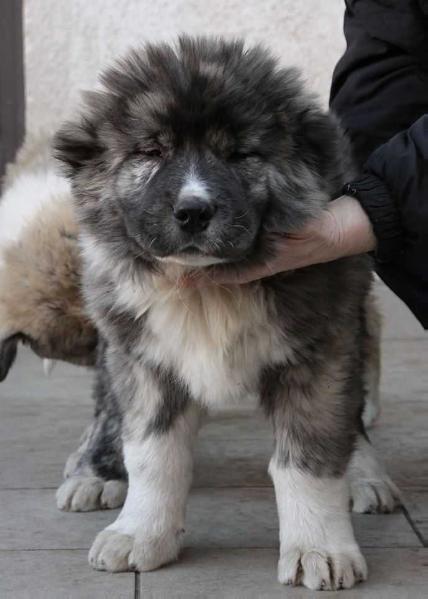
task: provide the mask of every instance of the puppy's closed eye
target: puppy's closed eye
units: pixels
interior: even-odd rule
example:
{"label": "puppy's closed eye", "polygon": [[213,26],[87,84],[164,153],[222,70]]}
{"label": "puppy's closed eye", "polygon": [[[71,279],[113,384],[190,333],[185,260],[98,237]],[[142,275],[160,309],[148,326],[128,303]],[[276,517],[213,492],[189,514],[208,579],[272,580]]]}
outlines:
{"label": "puppy's closed eye", "polygon": [[262,157],[261,153],[255,150],[247,150],[249,151],[242,150],[238,150],[233,152],[229,155],[229,160],[232,161],[236,162],[243,161],[249,159],[261,159]]}
{"label": "puppy's closed eye", "polygon": [[159,146],[150,146],[146,147],[136,147],[131,155],[136,156],[140,156],[140,157],[152,160],[159,160],[165,157],[166,153],[165,149]]}

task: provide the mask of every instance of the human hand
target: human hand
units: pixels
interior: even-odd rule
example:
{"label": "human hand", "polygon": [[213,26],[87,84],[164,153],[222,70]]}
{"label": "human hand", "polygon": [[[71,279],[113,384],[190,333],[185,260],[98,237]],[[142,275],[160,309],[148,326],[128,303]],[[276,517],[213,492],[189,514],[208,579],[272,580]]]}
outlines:
{"label": "human hand", "polygon": [[314,264],[332,261],[347,256],[365,253],[376,248],[376,241],[370,221],[358,201],[354,198],[347,196],[343,196],[330,202],[320,217],[307,223],[300,231],[288,235],[275,234],[271,235],[274,248],[273,257],[262,264],[238,270],[229,270],[216,267],[190,275],[182,280],[182,286],[190,287],[194,286],[243,284],[285,271],[293,270]]}

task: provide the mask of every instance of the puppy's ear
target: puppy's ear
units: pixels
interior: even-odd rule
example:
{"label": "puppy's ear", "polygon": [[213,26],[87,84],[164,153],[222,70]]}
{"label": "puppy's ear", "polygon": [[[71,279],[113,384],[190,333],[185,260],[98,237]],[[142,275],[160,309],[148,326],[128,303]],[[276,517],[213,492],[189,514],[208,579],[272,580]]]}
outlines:
{"label": "puppy's ear", "polygon": [[[303,113],[300,123],[301,134],[300,138],[302,146],[301,153],[310,164],[312,170],[320,175],[323,179],[327,179],[332,173],[339,170],[338,164],[344,162],[347,158],[348,150],[345,138],[339,124],[339,122],[332,113],[327,113],[317,110],[309,110]],[[340,184],[338,191],[340,191],[341,186]]]}
{"label": "puppy's ear", "polygon": [[64,166],[64,172],[66,176],[72,177],[83,167],[102,153],[103,149],[97,138],[96,129],[96,125],[89,120],[82,118],[80,122],[76,123],[67,123],[54,135],[53,144],[54,155]]}
{"label": "puppy's ear", "polygon": [[8,337],[4,339],[0,339],[0,382],[5,379],[9,371],[15,360],[17,352],[17,345],[20,338],[20,334],[16,334]]}

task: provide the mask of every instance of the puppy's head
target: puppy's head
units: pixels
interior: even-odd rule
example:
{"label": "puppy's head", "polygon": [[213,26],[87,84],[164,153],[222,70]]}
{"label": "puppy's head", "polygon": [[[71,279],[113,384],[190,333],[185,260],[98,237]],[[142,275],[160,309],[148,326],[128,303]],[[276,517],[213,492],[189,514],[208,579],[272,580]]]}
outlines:
{"label": "puppy's head", "polygon": [[176,47],[151,45],[133,53],[102,76],[104,89],[87,95],[85,112],[78,121],[65,125],[55,138],[56,155],[65,163],[68,176],[72,179],[79,216],[84,230],[109,245],[116,253],[140,256],[150,263],[174,261],[193,266],[202,266],[218,262],[236,263],[259,259],[266,250],[264,240],[268,231],[287,232],[299,227],[309,216],[315,215],[341,184],[337,125],[304,93],[295,70],[280,69],[267,52],[258,47],[246,50],[241,42],[182,38]]}

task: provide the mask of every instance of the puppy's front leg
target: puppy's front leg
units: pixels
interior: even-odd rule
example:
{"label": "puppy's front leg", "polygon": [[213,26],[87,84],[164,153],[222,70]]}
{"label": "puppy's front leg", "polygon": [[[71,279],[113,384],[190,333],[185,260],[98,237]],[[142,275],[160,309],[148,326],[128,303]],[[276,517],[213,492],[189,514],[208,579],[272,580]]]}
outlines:
{"label": "puppy's front leg", "polygon": [[[193,443],[199,420],[199,409],[194,404],[184,401],[179,389],[174,390],[172,379],[167,391],[157,386],[149,375],[145,381],[142,406],[134,403],[125,415],[123,440],[124,446],[124,457],[129,479],[128,495],[118,519],[98,535],[89,553],[89,561],[95,569],[114,571],[136,570],[141,571],[153,570],[177,558],[184,532],[185,507],[191,481],[193,460],[192,455]],[[150,400],[148,395],[150,386]]]}
{"label": "puppy's front leg", "polygon": [[295,385],[285,388],[295,390],[288,393],[280,392],[271,406],[276,435],[276,449],[270,463],[269,471],[274,483],[280,523],[280,557],[278,567],[279,581],[284,584],[303,585],[313,590],[350,588],[357,582],[366,578],[367,572],[365,561],[355,540],[349,513],[349,492],[345,472],[352,446],[353,434],[350,421],[340,403],[340,394],[322,398],[317,394],[326,390],[322,383],[299,390]]}
{"label": "puppy's front leg", "polygon": [[345,478],[318,477],[303,469],[279,464],[277,457],[272,457],[269,470],[274,482],[280,522],[280,558],[278,566],[279,581],[284,584],[301,584],[313,590],[334,590],[352,587],[355,583],[365,579],[367,574],[366,564],[355,540],[348,511],[349,499],[347,486]]}

